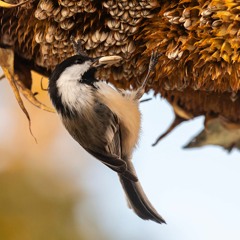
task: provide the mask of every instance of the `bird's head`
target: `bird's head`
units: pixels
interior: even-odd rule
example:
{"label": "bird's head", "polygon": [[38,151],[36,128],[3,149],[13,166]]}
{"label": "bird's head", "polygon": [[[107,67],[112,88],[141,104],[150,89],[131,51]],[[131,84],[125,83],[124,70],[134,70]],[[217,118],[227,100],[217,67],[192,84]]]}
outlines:
{"label": "bird's head", "polygon": [[[73,111],[69,110],[74,106],[80,94],[78,89],[84,89],[85,85],[91,86],[95,88],[94,82],[96,82],[95,73],[98,67],[105,65],[111,65],[119,62],[122,58],[118,56],[108,56],[92,58],[82,54],[78,54],[68,58],[56,66],[51,75],[49,79],[49,85],[48,90],[52,101],[57,110],[61,112],[64,115],[71,115]],[[82,98],[87,97],[87,93],[81,92]]]}
{"label": "bird's head", "polygon": [[70,57],[65,60],[56,66],[49,79],[49,84],[51,84],[51,82],[68,81],[79,81],[80,83],[91,84],[96,80],[95,76],[94,76],[96,71],[98,67],[100,67],[104,65],[112,65],[121,61],[122,58],[119,56],[107,56],[92,58],[85,55],[77,55]]}

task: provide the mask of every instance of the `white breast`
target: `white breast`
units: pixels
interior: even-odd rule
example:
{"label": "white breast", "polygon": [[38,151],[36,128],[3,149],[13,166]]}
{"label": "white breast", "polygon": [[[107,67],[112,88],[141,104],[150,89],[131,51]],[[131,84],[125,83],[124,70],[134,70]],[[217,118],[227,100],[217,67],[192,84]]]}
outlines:
{"label": "white breast", "polygon": [[122,133],[122,147],[123,153],[130,157],[131,157],[132,152],[138,141],[139,137],[140,127],[141,115],[138,106],[138,101],[134,100],[135,92],[129,93],[124,97],[123,95],[114,89],[110,86],[103,82],[98,82],[97,84],[99,87],[98,95],[102,102],[106,105],[117,115],[120,120]]}

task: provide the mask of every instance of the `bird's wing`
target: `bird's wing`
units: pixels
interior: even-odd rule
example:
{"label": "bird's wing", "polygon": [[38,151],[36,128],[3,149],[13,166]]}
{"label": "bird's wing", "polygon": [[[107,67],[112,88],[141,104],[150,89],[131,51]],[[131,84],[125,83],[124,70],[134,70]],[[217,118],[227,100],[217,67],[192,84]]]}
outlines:
{"label": "bird's wing", "polygon": [[101,126],[101,129],[96,130],[101,133],[101,146],[96,149],[89,146],[85,149],[91,154],[113,170],[132,181],[136,181],[138,180],[135,174],[129,170],[126,162],[122,158],[122,146],[121,135],[120,122],[118,117],[104,104],[99,102],[94,105],[94,110],[98,117],[98,121],[102,123],[99,127]]}

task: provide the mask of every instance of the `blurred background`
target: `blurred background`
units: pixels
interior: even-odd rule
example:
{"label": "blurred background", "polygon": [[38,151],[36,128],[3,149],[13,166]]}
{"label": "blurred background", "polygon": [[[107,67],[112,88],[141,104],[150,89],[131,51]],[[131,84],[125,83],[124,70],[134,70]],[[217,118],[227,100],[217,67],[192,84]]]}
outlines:
{"label": "blurred background", "polygon": [[[138,147],[134,152],[133,159],[139,178],[148,197],[155,207],[166,221],[168,225],[159,225],[153,222],[144,221],[137,217],[127,206],[117,175],[101,163],[90,156],[71,138],[62,125],[56,114],[46,112],[35,107],[26,101],[24,103],[31,117],[33,134],[38,139],[36,144],[29,131],[27,119],[21,110],[6,79],[0,81],[0,191],[0,239],[7,240],[36,240],[40,239],[59,240],[84,240],[108,239],[121,240],[130,239],[143,240],[147,239],[154,240],[160,239],[175,240],[199,240],[222,239],[240,240],[239,220],[240,214],[240,195],[239,191],[240,175],[240,160],[239,153],[235,150],[230,154],[217,147],[206,147],[195,150],[183,150],[182,146],[201,130],[203,123],[202,118],[183,124],[155,147],[150,146],[160,134],[169,126],[174,116],[168,104],[158,96],[140,105],[143,119],[141,138]],[[39,92],[38,98],[50,106],[47,92],[40,91],[40,82],[35,80],[39,85],[34,86],[34,91]],[[47,79],[43,79],[43,83],[47,88]],[[143,98],[152,97],[152,92]]]}

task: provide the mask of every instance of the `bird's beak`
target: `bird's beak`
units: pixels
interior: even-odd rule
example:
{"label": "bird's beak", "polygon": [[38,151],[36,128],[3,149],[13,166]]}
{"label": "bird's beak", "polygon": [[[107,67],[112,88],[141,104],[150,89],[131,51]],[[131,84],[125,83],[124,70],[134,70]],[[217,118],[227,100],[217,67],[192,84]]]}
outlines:
{"label": "bird's beak", "polygon": [[114,56],[109,56],[99,57],[95,58],[92,64],[93,67],[97,67],[103,65],[110,65],[110,66],[119,62],[123,59],[122,58],[121,56],[113,55]]}

